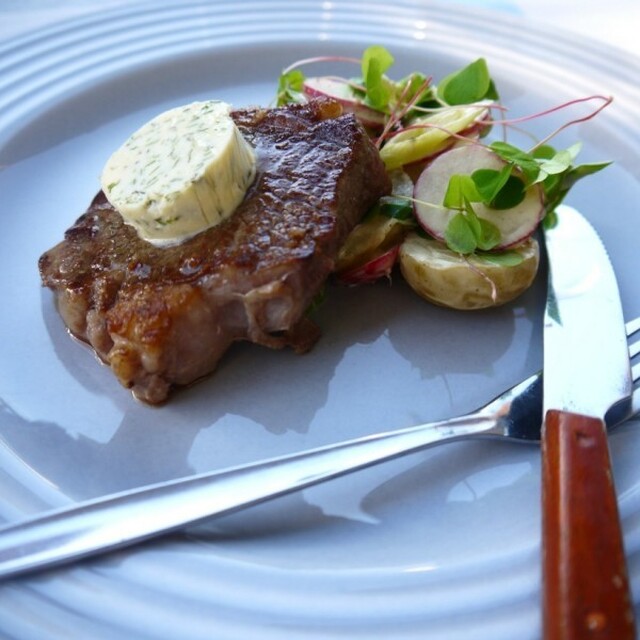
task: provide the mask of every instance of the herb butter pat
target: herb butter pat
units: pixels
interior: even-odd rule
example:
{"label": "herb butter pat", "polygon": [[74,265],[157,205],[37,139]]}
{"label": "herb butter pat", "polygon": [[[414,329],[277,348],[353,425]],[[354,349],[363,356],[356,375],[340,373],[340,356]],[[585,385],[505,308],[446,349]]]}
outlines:
{"label": "herb butter pat", "polygon": [[142,238],[158,246],[176,244],[222,221],[231,215],[243,199],[247,189],[255,177],[256,158],[253,150],[237,128],[230,115],[231,106],[218,100],[193,103],[164,112],[140,128],[108,160],[101,177],[102,188],[108,200],[123,217],[126,222],[134,227]]}

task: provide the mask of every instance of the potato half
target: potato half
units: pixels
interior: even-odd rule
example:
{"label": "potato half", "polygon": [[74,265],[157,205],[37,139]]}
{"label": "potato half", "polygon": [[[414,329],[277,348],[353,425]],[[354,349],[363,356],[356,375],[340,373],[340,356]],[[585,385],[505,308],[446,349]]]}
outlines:
{"label": "potato half", "polygon": [[[423,237],[415,233],[410,233],[401,245],[399,256],[400,268],[405,279],[418,295],[438,305],[461,310],[472,310],[502,305],[522,294],[533,282],[539,266],[539,244],[534,237],[511,249],[520,253],[523,259],[519,264],[512,266],[498,265],[476,256],[471,256],[466,260],[459,255],[451,251],[441,242]],[[493,296],[495,286],[495,299]]]}

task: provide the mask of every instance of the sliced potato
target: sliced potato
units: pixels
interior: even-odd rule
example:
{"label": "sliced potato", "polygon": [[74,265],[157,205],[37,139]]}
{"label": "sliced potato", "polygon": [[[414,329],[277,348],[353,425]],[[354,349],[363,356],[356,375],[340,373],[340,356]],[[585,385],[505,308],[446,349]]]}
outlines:
{"label": "sliced potato", "polygon": [[367,263],[380,254],[400,243],[408,229],[407,225],[403,221],[377,213],[368,217],[355,227],[347,238],[338,255],[335,271],[338,275],[343,272],[350,271]]}
{"label": "sliced potato", "polygon": [[460,133],[485,117],[488,109],[488,102],[480,102],[474,105],[448,107],[430,115],[418,117],[411,123],[412,128],[407,128],[389,139],[380,151],[380,155],[388,170],[395,169],[408,164],[423,160],[440,152],[452,145],[457,140],[451,135]]}
{"label": "sliced potato", "polygon": [[461,310],[472,310],[502,305],[522,294],[532,283],[538,270],[539,260],[539,246],[536,238],[531,238],[510,250],[519,252],[523,259],[519,264],[512,266],[499,265],[477,256],[471,256],[466,259],[451,251],[441,242],[423,237],[412,231],[401,245],[399,256],[400,268],[405,279],[418,295],[438,305]]}

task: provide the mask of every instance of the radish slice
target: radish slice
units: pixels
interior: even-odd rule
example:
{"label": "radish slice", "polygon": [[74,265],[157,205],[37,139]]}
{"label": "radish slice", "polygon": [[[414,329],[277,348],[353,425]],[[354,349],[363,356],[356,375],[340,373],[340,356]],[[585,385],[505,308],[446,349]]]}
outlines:
{"label": "radish slice", "polygon": [[[476,169],[491,169],[500,171],[506,164],[500,157],[485,147],[473,145],[468,145],[447,152],[439,156],[425,168],[416,181],[414,192],[414,210],[417,221],[430,235],[442,241],[451,218],[457,214],[457,210],[445,208],[442,205],[451,176],[456,174],[471,175]],[[532,235],[540,222],[544,213],[543,192],[541,185],[537,184],[528,188],[521,203],[510,209],[493,209],[481,203],[473,203],[474,210],[478,216],[494,224],[500,230],[501,240],[496,250],[504,249],[521,242]]]}
{"label": "radish slice", "polygon": [[344,110],[354,114],[361,122],[365,126],[372,128],[382,128],[386,121],[386,117],[384,113],[376,110],[359,101],[353,90],[345,80],[328,76],[312,77],[305,80],[303,86],[303,92],[308,98],[328,97],[337,101],[342,105]]}
{"label": "radish slice", "polygon": [[342,284],[353,285],[372,283],[381,278],[389,276],[396,262],[400,247],[400,245],[396,245],[383,253],[373,258],[364,264],[336,275],[337,280]]}

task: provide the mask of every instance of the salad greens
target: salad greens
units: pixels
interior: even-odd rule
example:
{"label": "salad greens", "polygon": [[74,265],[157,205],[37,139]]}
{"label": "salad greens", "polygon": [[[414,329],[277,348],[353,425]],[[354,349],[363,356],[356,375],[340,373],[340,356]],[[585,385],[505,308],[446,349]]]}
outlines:
{"label": "salad greens", "polygon": [[385,216],[396,220],[413,222],[413,207],[410,201],[405,198],[392,196],[385,196],[369,211],[373,214],[380,213]]}
{"label": "salad greens", "polygon": [[[332,81],[341,83],[340,100],[347,109],[362,117],[363,123],[373,129],[372,134],[388,170],[410,165],[418,158],[425,162],[458,143],[484,145],[506,163],[501,170],[479,168],[468,175],[457,174],[450,176],[443,202],[431,204],[454,211],[444,234],[444,241],[452,251],[464,255],[489,252],[500,245],[500,229],[477,214],[475,206],[481,204],[492,209],[507,211],[522,202],[529,188],[541,184],[544,196],[544,226],[554,225],[556,209],[576,182],[605,168],[609,163],[574,164],[581,147],[579,143],[558,151],[547,143],[556,132],[527,151],[504,140],[496,140],[487,145],[481,142],[495,124],[507,126],[536,116],[516,120],[492,119],[491,112],[504,110],[486,60],[482,57],[443,78],[436,86],[427,75],[415,72],[395,82],[387,74],[395,62],[393,55],[384,46],[374,45],[366,48],[360,59],[333,57],[312,58],[295,63],[283,71],[278,82],[277,105],[306,102],[305,85],[309,81],[299,67],[312,62],[343,61],[359,65],[360,76],[347,78],[330,77]],[[404,220],[411,219],[412,201],[403,196],[382,201],[375,211]],[[569,123],[584,121],[595,115],[612,100],[591,96],[562,105],[539,115],[583,101],[600,98],[606,103],[587,117]],[[493,259],[510,265],[517,257],[517,252],[503,251],[504,259],[494,252]],[[372,110],[379,117],[380,127],[375,130],[378,119],[371,119]]]}
{"label": "salad greens", "polygon": [[277,106],[294,103],[301,103],[306,101],[303,91],[303,87],[305,78],[303,72],[297,69],[293,69],[283,73],[279,76],[277,95]]}
{"label": "salad greens", "polygon": [[550,145],[542,145],[527,153],[505,142],[495,141],[489,147],[502,158],[521,171],[525,178],[527,187],[532,184],[541,183],[544,189],[545,219],[543,223],[547,226],[552,224],[557,206],[561,203],[573,185],[582,178],[595,173],[609,166],[610,162],[589,163],[578,165],[573,164],[581,148],[581,144],[577,143],[565,150],[557,151]]}
{"label": "salad greens", "polygon": [[485,58],[480,58],[464,68],[451,74],[443,79],[438,86],[438,94],[447,105],[460,105],[473,103],[485,99],[498,100],[499,96],[490,75]]}
{"label": "salad greens", "polygon": [[391,100],[394,94],[394,83],[389,80],[384,74],[394,63],[394,58],[384,47],[378,46],[371,46],[363,53],[361,66],[362,76],[362,85],[365,90],[365,103],[377,109],[384,110]]}

